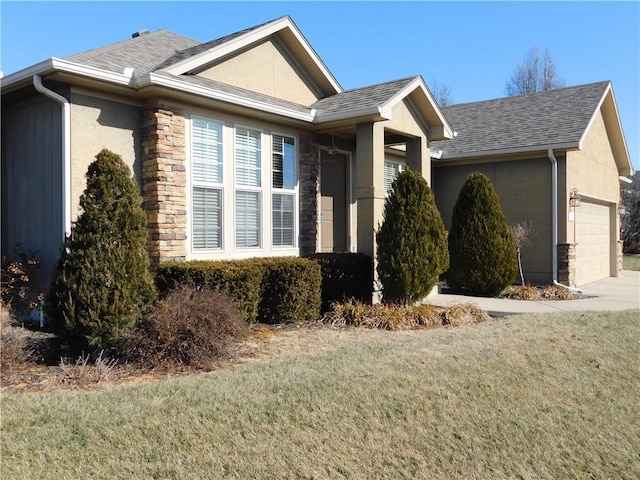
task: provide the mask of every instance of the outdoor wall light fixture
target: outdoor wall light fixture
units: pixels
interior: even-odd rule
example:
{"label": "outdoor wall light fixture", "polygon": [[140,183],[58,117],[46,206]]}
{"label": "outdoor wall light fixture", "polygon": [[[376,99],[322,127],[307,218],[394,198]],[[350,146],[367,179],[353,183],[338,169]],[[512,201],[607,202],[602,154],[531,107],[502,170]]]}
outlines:
{"label": "outdoor wall light fixture", "polygon": [[581,202],[581,198],[579,194],[578,195],[578,190],[579,189],[575,188],[571,190],[570,201],[570,207],[575,208],[575,207],[579,207]]}
{"label": "outdoor wall light fixture", "polygon": [[626,207],[622,204],[618,204],[617,211],[618,209],[618,214],[621,216],[626,214]]}

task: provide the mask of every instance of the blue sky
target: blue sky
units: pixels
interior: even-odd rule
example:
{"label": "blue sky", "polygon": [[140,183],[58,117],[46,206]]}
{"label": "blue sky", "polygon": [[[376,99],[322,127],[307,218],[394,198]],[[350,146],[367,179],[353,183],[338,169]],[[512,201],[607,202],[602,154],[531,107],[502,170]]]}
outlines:
{"label": "blue sky", "polygon": [[290,15],[342,86],[348,89],[419,74],[429,83],[432,78],[449,86],[454,103],[478,101],[504,96],[505,85],[517,64],[532,46],[548,47],[552,53],[560,75],[569,86],[611,79],[634,168],[640,171],[640,2],[268,2],[11,2],[4,0],[0,3],[1,41],[0,69],[6,75],[53,56],[62,57],[129,38],[137,30],[167,29],[203,42],[285,15]]}

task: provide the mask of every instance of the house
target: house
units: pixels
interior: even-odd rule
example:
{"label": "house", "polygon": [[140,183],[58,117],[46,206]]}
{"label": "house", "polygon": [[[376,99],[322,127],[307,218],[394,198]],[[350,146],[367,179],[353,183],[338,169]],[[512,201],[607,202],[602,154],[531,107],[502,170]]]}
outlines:
{"label": "house", "polygon": [[84,189],[87,166],[104,147],[121,155],[139,181],[148,218],[148,249],[153,266],[168,260],[229,259],[262,256],[302,255],[317,252],[362,252],[375,257],[375,229],[381,221],[386,189],[394,173],[407,166],[431,178],[430,142],[454,137],[451,127],[420,76],[345,91],[289,17],[283,17],[203,44],[165,30],[137,32],[131,39],[65,58],[52,58],[2,78],[2,254],[11,254],[15,245],[42,254],[45,273],[50,275],[66,234],[79,213],[79,198]]}
{"label": "house", "polygon": [[567,285],[582,285],[610,276],[617,276],[621,266],[621,250],[619,212],[620,182],[633,173],[610,81],[481,102],[455,105],[442,109],[458,134],[453,140],[432,142],[431,149],[434,155],[432,178],[434,193],[446,227],[450,228],[452,211],[459,191],[467,176],[474,171],[483,172],[492,180],[509,224],[531,222],[535,235],[531,246],[523,248],[523,269],[527,282],[546,284],[556,280]]}

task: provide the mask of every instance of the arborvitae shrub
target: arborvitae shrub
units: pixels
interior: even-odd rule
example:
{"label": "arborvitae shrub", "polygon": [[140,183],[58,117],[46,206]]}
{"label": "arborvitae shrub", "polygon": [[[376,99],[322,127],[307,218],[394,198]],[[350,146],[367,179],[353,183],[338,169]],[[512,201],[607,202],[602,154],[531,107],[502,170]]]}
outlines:
{"label": "arborvitae shrub", "polygon": [[124,334],[133,327],[153,300],[156,291],[149,270],[149,259],[145,246],[147,235],[147,221],[137,183],[132,177],[129,169],[120,156],[107,150],[102,150],[88,168],[86,188],[80,199],[81,213],[67,238],[57,263],[46,304],[47,313],[60,337],[65,350],[73,352],[102,350],[116,347]]}
{"label": "arborvitae shrub", "polygon": [[391,191],[385,202],[383,223],[376,235],[377,245],[378,275],[383,288],[383,300],[387,303],[409,303],[422,298],[428,294],[436,283],[439,275],[447,270],[449,263],[449,256],[447,248],[447,236],[441,216],[436,206],[433,193],[426,181],[419,173],[409,170],[400,173],[392,185]]}
{"label": "arborvitae shrub", "polygon": [[504,288],[514,282],[517,271],[516,250],[511,231],[501,207],[496,193],[488,177],[481,173],[476,172],[469,175],[460,192],[453,210],[452,225],[448,240],[451,264],[446,276],[447,283],[452,288],[462,290],[468,293],[492,296],[499,294]]}
{"label": "arborvitae shrub", "polygon": [[210,366],[213,361],[232,355],[234,345],[245,338],[247,331],[247,326],[231,297],[219,291],[208,288],[197,288],[193,286],[181,285],[170,291],[167,296],[154,304],[145,317],[127,337],[125,344],[129,359],[147,366],[163,365],[168,366],[188,366],[201,368]]}

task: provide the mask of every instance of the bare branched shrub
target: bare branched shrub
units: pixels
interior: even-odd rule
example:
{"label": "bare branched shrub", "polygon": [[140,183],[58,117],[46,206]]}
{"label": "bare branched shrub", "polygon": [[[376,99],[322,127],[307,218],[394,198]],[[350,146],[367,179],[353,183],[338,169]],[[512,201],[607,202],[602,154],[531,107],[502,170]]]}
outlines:
{"label": "bare branched shrub", "polygon": [[512,235],[516,248],[518,264],[518,269],[521,281],[521,285],[525,286],[525,281],[522,267],[521,254],[521,249],[532,244],[536,234],[532,226],[532,222],[522,222],[511,226]]}
{"label": "bare branched shrub", "polygon": [[177,287],[153,306],[139,326],[134,329],[125,341],[125,354],[133,360],[150,367],[161,364],[167,366],[189,366],[199,368],[207,368],[215,360],[231,356],[234,345],[246,337],[247,327],[234,303],[229,296],[219,291],[206,288],[199,289],[191,286],[182,285]]}
{"label": "bare branched shrub", "polygon": [[390,330],[401,330],[430,327],[476,323],[489,319],[489,315],[472,304],[462,304],[449,307],[439,307],[428,304],[412,305],[377,304],[371,305],[351,300],[343,303],[334,303],[330,312],[325,315],[323,321],[333,326],[349,326]]}

